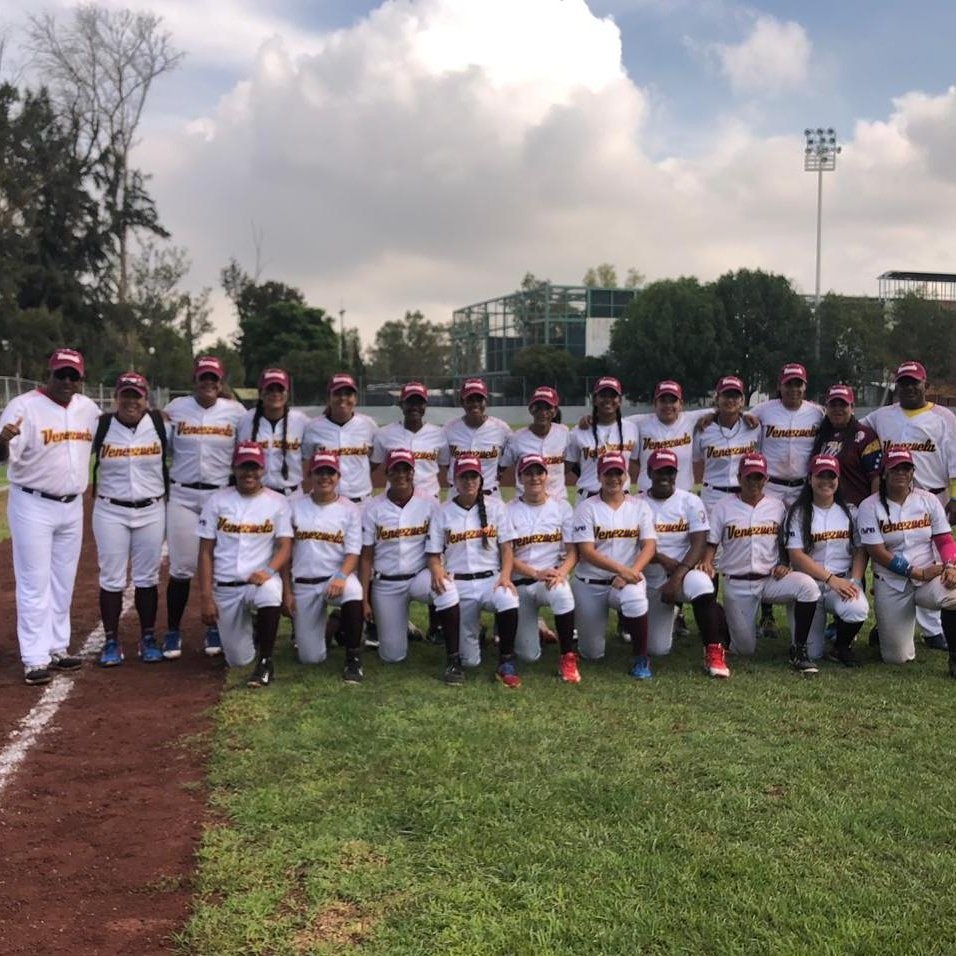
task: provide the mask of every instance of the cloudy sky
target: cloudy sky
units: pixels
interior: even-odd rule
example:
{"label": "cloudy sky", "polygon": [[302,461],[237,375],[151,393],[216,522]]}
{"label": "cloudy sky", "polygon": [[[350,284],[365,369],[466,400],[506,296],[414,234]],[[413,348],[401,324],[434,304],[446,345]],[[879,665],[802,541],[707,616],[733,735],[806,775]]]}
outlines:
{"label": "cloudy sky", "polygon": [[[191,286],[217,285],[219,270],[233,255],[250,271],[255,263],[254,230],[261,238],[262,276],[298,285],[313,304],[345,315],[370,343],[379,324],[418,307],[435,321],[447,321],[455,307],[509,292],[527,271],[556,282],[577,283],[588,266],[605,261],[641,270],[649,280],[691,274],[708,280],[731,268],[760,267],[786,274],[801,291],[814,291],[816,177],[803,171],[804,127],[834,126],[844,147],[836,172],[825,175],[823,288],[875,295],[877,274],[890,269],[956,271],[956,97],[951,39],[956,33],[956,5],[950,0],[913,0],[866,0],[737,3],[730,0],[255,0],[107,0],[159,13],[187,58],[177,73],[158,81],[134,161],[149,174],[163,221],[194,259]],[[0,0],[0,19],[12,34],[35,2]],[[228,306],[219,299],[215,318],[224,333],[235,327]]]}

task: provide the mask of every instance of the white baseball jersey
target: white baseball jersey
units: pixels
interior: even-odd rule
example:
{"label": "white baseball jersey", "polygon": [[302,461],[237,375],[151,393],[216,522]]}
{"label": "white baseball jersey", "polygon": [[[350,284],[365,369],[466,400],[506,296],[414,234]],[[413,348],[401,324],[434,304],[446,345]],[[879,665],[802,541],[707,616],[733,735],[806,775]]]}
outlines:
{"label": "white baseball jersey", "polygon": [[696,421],[705,414],[711,414],[710,408],[681,413],[673,424],[665,424],[653,413],[630,416],[625,420],[633,423],[638,430],[640,471],[637,486],[639,491],[646,493],[652,483],[646,471],[647,460],[654,451],[664,449],[674,452],[678,459],[677,488],[690,491],[694,485],[692,461],[693,431]]}
{"label": "white baseball jersey", "polygon": [[163,448],[152,418],[149,414],[144,414],[135,427],[130,428],[113,415],[103,441],[97,476],[97,494],[104,497],[127,501],[137,501],[165,496],[165,490],[162,467]]}
{"label": "white baseball jersey", "polygon": [[810,401],[803,401],[799,408],[791,410],[779,399],[772,399],[756,405],[750,412],[761,422],[760,449],[767,460],[769,476],[791,480],[807,478],[809,459],[820,424],[825,416],[823,408]]}
{"label": "white baseball jersey", "polygon": [[277,538],[292,538],[291,512],[288,503],[282,495],[265,488],[255,495],[242,495],[236,488],[227,488],[214,493],[205,504],[199,519],[197,533],[200,538],[215,541],[213,576],[215,581],[229,582],[244,581],[255,571],[265,568],[274,555]]}
{"label": "white baseball jersey", "polygon": [[572,542],[573,526],[573,512],[567,501],[548,497],[541,504],[531,504],[519,498],[513,499],[506,507],[514,534],[513,545],[515,557],[539,570],[554,568],[561,564],[564,542]]}
{"label": "white baseball jersey", "polygon": [[450,460],[450,454],[444,431],[441,426],[425,422],[417,432],[406,429],[403,422],[395,422],[379,428],[374,437],[371,459],[375,466],[384,463],[389,452],[396,449],[406,449],[412,452],[415,460],[414,483],[416,493],[438,497],[440,490],[438,475],[440,466],[448,467]]}
{"label": "white baseball jersey", "polygon": [[628,460],[637,460],[639,455],[637,428],[632,421],[622,420],[619,430],[617,421],[607,425],[596,423],[597,442],[595,442],[594,429],[575,428],[570,432],[565,460],[580,467],[580,474],[577,484],[578,493],[597,493],[600,489],[600,482],[597,473],[597,461],[600,456],[611,451],[619,452]]}
{"label": "white baseball jersey", "polygon": [[432,549],[429,545],[431,532],[439,505],[434,499],[415,495],[402,507],[383,494],[370,499],[365,505],[362,521],[362,545],[374,547],[373,568],[375,572],[385,575],[416,574],[426,566],[426,550],[440,552],[442,548]]}
{"label": "white baseball jersey", "polygon": [[500,465],[502,453],[512,433],[510,427],[502,420],[493,416],[487,416],[484,422],[478,428],[470,428],[462,417],[446,423],[444,427],[445,437],[453,460],[467,454],[474,455],[482,464],[483,486],[485,490],[493,491],[498,489],[498,469]]}
{"label": "white baseball jersey", "polygon": [[950,479],[956,478],[956,416],[947,408],[932,403],[919,410],[904,410],[898,403],[876,409],[863,419],[863,423],[874,429],[885,450],[891,445],[908,449],[912,454],[915,470],[915,481],[919,487],[938,493],[944,490],[948,493]]}
{"label": "white baseball jersey", "polygon": [[340,425],[332,421],[325,413],[311,420],[305,430],[302,449],[303,458],[307,463],[316,449],[338,453],[341,472],[339,493],[351,499],[363,499],[371,495],[373,490],[369,462],[377,427],[373,419],[361,413],[355,413],[348,421]]}
{"label": "white baseball jersey", "polygon": [[238,402],[220,397],[210,408],[205,408],[191,395],[173,399],[163,410],[170,421],[168,442],[172,460],[169,472],[172,482],[182,484],[202,483],[223,487],[227,485],[231,476],[233,454],[236,442],[238,423],[245,413],[244,407]]}
{"label": "white baseball jersey", "polygon": [[[309,421],[308,416],[298,410],[289,409],[285,425],[282,418],[273,423],[262,414],[259,420],[257,434],[253,436],[253,425],[255,418],[255,408],[245,412],[238,424],[238,441],[255,440],[265,452],[266,465],[262,483],[271,489],[284,492],[300,487],[303,479],[302,448],[304,433]],[[283,460],[286,464],[287,478],[282,476]]]}
{"label": "white baseball jersey", "polygon": [[[581,501],[575,509],[573,516],[573,542],[593,543],[599,554],[629,567],[636,559],[645,540],[656,540],[653,513],[644,499],[627,495],[617,508],[613,508],[597,495]],[[579,560],[575,574],[581,578],[606,579],[613,576],[610,571]]]}
{"label": "white baseball jersey", "polygon": [[[487,496],[484,500],[487,522],[483,529],[480,521],[478,503],[467,509],[451,499],[439,507],[430,531],[428,551],[432,553],[444,552],[444,566],[452,574],[480,573],[486,571],[497,572],[500,568],[499,544],[511,542],[515,536],[506,506],[499,498]],[[487,539],[487,547],[483,546],[483,530]]]}
{"label": "white baseball jersey", "polygon": [[[511,434],[503,452],[501,462],[501,467],[515,467],[522,457],[529,454],[537,454],[543,456],[547,469],[547,490],[549,497],[564,500],[568,498],[565,480],[564,465],[569,437],[569,429],[560,423],[552,423],[548,432],[543,436],[539,436],[528,427],[523,428]],[[516,475],[517,495],[523,494],[523,485]]]}
{"label": "white baseball jersey", "polygon": [[[931,537],[940,534],[951,534],[951,529],[943,508],[937,498],[929,492],[921,489],[913,489],[902,504],[887,499],[888,513],[877,494],[871,495],[860,504],[858,515],[861,542],[865,545],[882,544],[890,551],[907,559],[912,566],[920,567],[940,560]],[[875,568],[875,573],[888,585],[896,590],[903,591],[911,580],[882,568]],[[921,587],[926,582],[912,581],[913,586]]]}
{"label": "white baseball jersey", "polygon": [[738,470],[741,458],[758,448],[761,435],[761,427],[750,429],[741,416],[733,427],[728,428],[721,425],[717,419],[694,436],[692,456],[694,462],[704,462],[703,480],[705,484],[718,488],[731,488],[739,486]]}
{"label": "white baseball jersey", "polygon": [[327,503],[316,503],[310,494],[290,501],[293,538],[292,574],[296,578],[313,578],[330,577],[340,570],[345,556],[349,554],[359,555],[361,551],[362,517],[360,508],[342,495]]}
{"label": "white baseball jersey", "polygon": [[717,502],[710,515],[711,528],[708,537],[708,543],[721,546],[718,556],[718,569],[725,575],[736,576],[754,573],[768,575],[780,562],[778,535],[785,518],[785,507],[779,499],[764,494],[755,507],[743,501],[739,495],[729,495]]}
{"label": "white baseball jersey", "polygon": [[[647,493],[642,499],[652,512],[657,542],[657,552],[678,561],[682,560],[690,546],[690,535],[695,532],[708,531],[710,527],[703,503],[697,495],[679,488],[667,499],[658,499]],[[662,566],[656,563],[650,563],[644,573],[650,586],[655,588],[663,586],[667,578],[667,574]]]}
{"label": "white baseball jersey", "polygon": [[66,408],[55,402],[38,388],[12,399],[0,415],[0,429],[21,419],[19,426],[20,433],[9,442],[8,478],[11,483],[58,496],[82,494],[88,486],[90,453],[100,412],[97,406],[85,395],[75,394]]}
{"label": "white baseball jersey", "polygon": [[[813,504],[810,531],[811,543],[807,552],[810,558],[838,576],[844,576],[851,568],[854,552],[861,544],[856,522],[857,509],[851,505],[849,515],[836,503],[826,509]],[[804,509],[795,507],[791,520],[786,543],[788,549],[805,550],[806,543],[802,527]]]}

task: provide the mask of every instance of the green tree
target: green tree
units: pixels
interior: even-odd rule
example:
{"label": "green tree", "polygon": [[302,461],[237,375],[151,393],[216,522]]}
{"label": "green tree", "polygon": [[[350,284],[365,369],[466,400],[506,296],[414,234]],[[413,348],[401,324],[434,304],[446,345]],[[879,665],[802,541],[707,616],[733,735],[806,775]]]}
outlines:
{"label": "green tree", "polygon": [[820,399],[830,384],[841,382],[849,384],[858,389],[866,383],[883,380],[885,366],[892,363],[888,344],[889,325],[883,303],[875,299],[859,297],[847,297],[830,294],[822,299],[818,310],[821,327],[821,360],[815,371],[816,388],[810,393]]}
{"label": "green tree", "polygon": [[543,345],[533,345],[520,350],[515,354],[511,366],[511,377],[517,380],[523,379],[524,389],[517,389],[528,397],[536,387],[546,385],[556,388],[560,396],[568,396],[574,391],[577,378],[577,369],[574,357],[564,349]]}
{"label": "green tree", "polygon": [[[597,266],[588,268],[582,280],[582,284],[590,288],[618,288],[619,284],[616,267],[609,263],[602,263]],[[644,285],[645,275],[635,268],[631,267],[627,270],[624,288],[633,289],[639,288]]]}
{"label": "green tree", "polygon": [[374,342],[369,351],[369,372],[372,377],[380,381],[404,381],[429,378],[444,378],[448,375],[449,345],[449,329],[447,325],[429,322],[418,310],[406,312],[404,319],[387,321],[377,330]]}
{"label": "green tree", "polygon": [[920,361],[926,368],[930,383],[956,383],[956,317],[951,309],[945,307],[939,302],[911,293],[888,304],[891,326],[888,336],[888,351],[894,365],[903,360],[912,359]]}

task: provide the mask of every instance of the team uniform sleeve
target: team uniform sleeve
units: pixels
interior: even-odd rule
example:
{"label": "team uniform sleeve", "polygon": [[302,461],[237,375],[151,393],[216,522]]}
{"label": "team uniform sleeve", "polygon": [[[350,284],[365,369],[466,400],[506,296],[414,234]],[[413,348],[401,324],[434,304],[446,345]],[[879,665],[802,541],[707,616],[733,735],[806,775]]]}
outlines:
{"label": "team uniform sleeve", "polygon": [[384,444],[383,435],[384,429],[379,429],[375,434],[373,438],[371,460],[373,464],[378,465],[384,462],[387,456],[387,451]]}
{"label": "team uniform sleeve", "polygon": [[712,513],[710,517],[710,528],[707,535],[707,542],[712,545],[717,546],[721,542],[724,524],[723,509],[718,506]]}
{"label": "team uniform sleeve", "polygon": [[864,425],[861,429],[863,435],[858,445],[858,450],[861,466],[865,475],[869,478],[879,474],[882,466],[883,450],[882,445],[875,431],[869,425]]}
{"label": "team uniform sleeve", "polygon": [[303,459],[307,461],[310,460],[315,450],[317,443],[315,439],[311,419],[303,431],[302,448],[301,450]]}
{"label": "team uniform sleeve", "polygon": [[505,506],[499,505],[496,518],[498,531],[498,539],[499,543],[507,543],[513,541],[516,535],[509,511]]}
{"label": "team uniform sleeve", "polygon": [[565,461],[574,464],[580,464],[580,446],[577,435],[578,429],[570,430],[565,453]]}
{"label": "team uniform sleeve", "polygon": [[362,525],[362,546],[374,546],[375,542],[375,533],[374,508],[370,502],[363,512],[361,521]]}
{"label": "team uniform sleeve", "polygon": [[217,526],[218,494],[215,494],[208,499],[203,508],[198,521],[197,530],[198,537],[209,540],[215,540],[217,535]]}
{"label": "team uniform sleeve", "polygon": [[432,508],[429,523],[429,529],[426,550],[427,554],[441,554],[444,550],[444,537],[445,513],[443,507],[434,502]]}
{"label": "team uniform sleeve", "polygon": [[593,513],[588,501],[583,501],[573,513],[572,543],[594,543],[594,532]]}
{"label": "team uniform sleeve", "polygon": [[451,456],[446,434],[442,431],[441,436],[442,442],[438,450],[438,464],[441,466],[448,467],[451,462]]}
{"label": "team uniform sleeve", "polygon": [[704,461],[704,453],[701,440],[703,433],[695,430],[692,441],[692,462]]}
{"label": "team uniform sleeve", "polygon": [[703,531],[709,531],[710,526],[705,507],[699,497],[691,494],[685,500],[685,516],[688,523],[688,528],[691,533]]}
{"label": "team uniform sleeve", "polygon": [[657,534],[653,514],[650,508],[643,500],[639,498],[635,500],[641,504],[639,523],[640,537],[642,541],[649,540],[657,541]]}
{"label": "team uniform sleeve", "polygon": [[859,525],[859,509],[854,504],[849,504],[851,541],[852,548],[856,549],[862,547],[862,542],[860,538]]}
{"label": "team uniform sleeve", "polygon": [[294,538],[294,533],[292,523],[292,512],[286,500],[282,499],[280,503],[281,507],[277,510],[276,517],[276,538]]}
{"label": "team uniform sleeve", "polygon": [[877,504],[879,500],[877,496],[871,496],[860,503],[858,514],[858,525],[860,540],[863,545],[877,545],[883,543],[883,535],[879,525],[877,514]]}
{"label": "team uniform sleeve", "polygon": [[931,523],[931,532],[933,536],[944,534],[951,534],[951,527],[943,507],[934,494],[926,493],[927,501],[930,507]]}
{"label": "team uniform sleeve", "polygon": [[504,447],[501,452],[499,463],[499,467],[504,468],[512,467],[516,464],[513,438],[509,437],[505,439]]}
{"label": "team uniform sleeve", "polygon": [[805,544],[802,526],[803,520],[803,508],[794,510],[790,524],[789,530],[786,534],[786,549],[805,550]]}
{"label": "team uniform sleeve", "polygon": [[562,538],[564,542],[574,543],[574,514],[573,510],[568,502],[564,501],[561,504],[561,514]]}
{"label": "team uniform sleeve", "polygon": [[345,542],[344,546],[346,554],[353,554],[357,555],[361,553],[363,538],[362,513],[356,508],[348,510],[347,518],[345,528]]}

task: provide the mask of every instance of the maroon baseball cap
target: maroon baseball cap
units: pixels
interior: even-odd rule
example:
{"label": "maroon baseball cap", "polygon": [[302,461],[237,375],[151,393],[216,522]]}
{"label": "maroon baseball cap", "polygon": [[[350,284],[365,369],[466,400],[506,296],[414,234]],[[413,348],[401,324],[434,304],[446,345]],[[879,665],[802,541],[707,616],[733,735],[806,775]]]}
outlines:
{"label": "maroon baseball cap", "polygon": [[843,384],[838,384],[830,387],[827,392],[826,397],[826,403],[833,401],[842,401],[850,405],[855,405],[855,395],[852,388]]}
{"label": "maroon baseball cap", "polygon": [[537,403],[544,403],[554,408],[559,407],[559,397],[557,391],[553,388],[545,386],[541,386],[536,388],[529,402],[529,408]]}
{"label": "maroon baseball cap", "polygon": [[414,381],[405,384],[401,390],[400,399],[401,403],[412,397],[418,397],[422,399],[427,403],[428,401],[428,391],[425,385],[420,382]]}
{"label": "maroon baseball cap", "polygon": [[718,380],[715,390],[718,395],[724,392],[731,391],[739,391],[743,396],[746,392],[743,380],[739,377],[730,375],[731,376],[724,376]]}
{"label": "maroon baseball cap", "polygon": [[648,471],[655,471],[660,469],[669,468],[678,469],[679,465],[677,455],[672,451],[668,449],[657,449],[649,456],[647,465]]}
{"label": "maroon baseball cap", "polygon": [[488,389],[486,384],[481,378],[468,378],[462,385],[460,391],[460,397],[462,401],[472,395],[479,395],[487,399],[489,395]]}
{"label": "maroon baseball cap", "polygon": [[482,475],[482,470],[481,463],[476,455],[466,454],[456,459],[454,467],[454,476],[457,477],[467,472],[476,472]]}
{"label": "maroon baseball cap", "polygon": [[349,373],[335,373],[329,381],[327,390],[330,395],[338,390],[350,389],[357,392],[358,390],[356,381]]}
{"label": "maroon baseball cap", "polygon": [[830,455],[818,454],[811,459],[810,466],[810,474],[816,476],[823,472],[829,471],[835,474],[839,477],[841,473],[841,468],[839,460],[835,457]]}
{"label": "maroon baseball cap", "polygon": [[519,475],[532,466],[538,466],[547,472],[547,465],[542,455],[535,453],[530,453],[523,456],[519,461],[517,467],[517,474]]}
{"label": "maroon baseball cap", "polygon": [[341,470],[339,458],[337,454],[328,451],[320,450],[316,450],[311,457],[309,465],[309,473],[311,474],[323,468],[334,470],[336,473],[341,474]]}
{"label": "maroon baseball cap", "polygon": [[902,377],[911,378],[920,381],[926,381],[927,377],[926,369],[922,363],[914,360],[908,360],[899,365],[896,371],[894,381],[899,381]]}
{"label": "maroon baseball cap", "polygon": [[48,364],[48,369],[52,372],[65,368],[70,368],[78,372],[81,378],[85,376],[85,363],[82,354],[77,350],[66,348],[61,348],[54,351],[51,355]]}
{"label": "maroon baseball cap", "polygon": [[782,368],[779,378],[779,384],[782,385],[793,380],[799,380],[806,384],[808,380],[807,371],[803,365],[798,363],[788,363]]}
{"label": "maroon baseball cap", "polygon": [[287,372],[280,368],[267,368],[261,374],[259,378],[258,385],[259,391],[264,390],[271,385],[280,385],[284,390],[289,391],[290,387],[290,378]]}
{"label": "maroon baseball cap", "polygon": [[134,390],[142,397],[148,397],[149,387],[146,378],[140,374],[134,371],[123,372],[117,379],[114,392],[118,394],[125,390]]}
{"label": "maroon baseball cap", "polygon": [[768,468],[766,459],[761,453],[755,452],[751,452],[744,456],[741,460],[738,470],[740,477],[744,477],[751,474],[757,474],[768,475]]}
{"label": "maroon baseball cap", "polygon": [[682,401],[683,395],[681,385],[675,381],[671,380],[665,380],[658,383],[655,388],[654,395],[654,400],[663,395],[671,395]]}
{"label": "maroon baseball cap", "polygon": [[198,380],[201,375],[210,374],[221,380],[225,379],[225,371],[222,361],[216,356],[209,355],[197,357],[194,366],[194,380]]}
{"label": "maroon baseball cap", "polygon": [[615,452],[610,452],[601,456],[598,461],[597,470],[599,476],[603,476],[607,472],[615,469],[620,470],[626,474],[627,472],[627,463],[622,454]]}
{"label": "maroon baseball cap", "polygon": [[415,459],[413,453],[407,449],[392,449],[388,454],[386,458],[385,467],[386,473],[397,465],[404,464],[414,470],[415,466]]}
{"label": "maroon baseball cap", "polygon": [[887,449],[883,457],[883,470],[888,471],[898,466],[906,464],[915,467],[914,461],[910,449],[894,446]]}
{"label": "maroon baseball cap", "polygon": [[617,378],[610,376],[602,376],[596,382],[592,390],[592,394],[596,394],[605,389],[612,390],[619,396],[623,396],[623,390],[620,382]]}
{"label": "maroon baseball cap", "polygon": [[241,441],[236,447],[233,457],[233,466],[238,466],[243,464],[252,463],[257,465],[261,468],[265,468],[265,455],[263,449],[257,442],[251,441]]}

